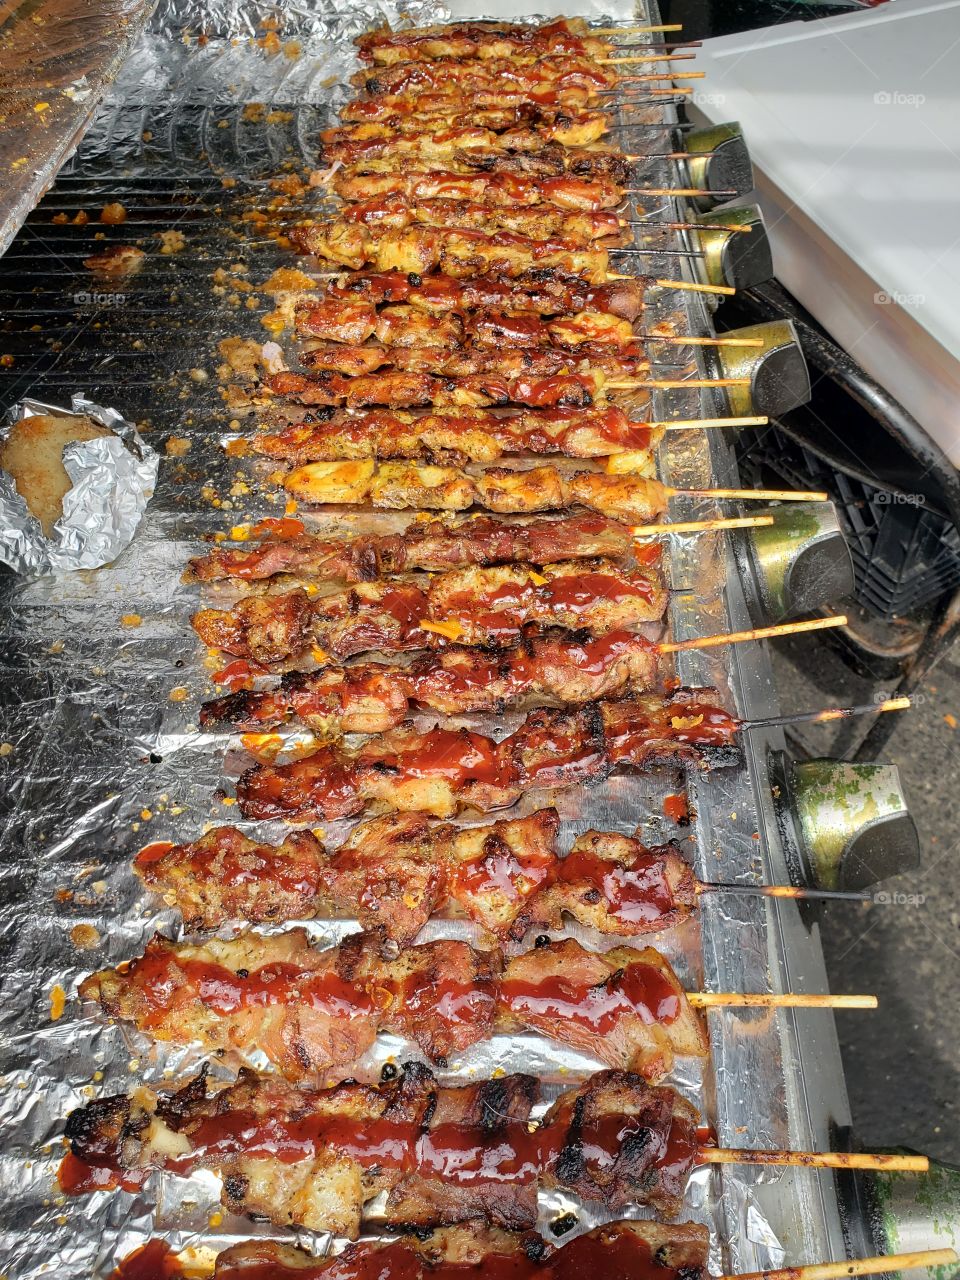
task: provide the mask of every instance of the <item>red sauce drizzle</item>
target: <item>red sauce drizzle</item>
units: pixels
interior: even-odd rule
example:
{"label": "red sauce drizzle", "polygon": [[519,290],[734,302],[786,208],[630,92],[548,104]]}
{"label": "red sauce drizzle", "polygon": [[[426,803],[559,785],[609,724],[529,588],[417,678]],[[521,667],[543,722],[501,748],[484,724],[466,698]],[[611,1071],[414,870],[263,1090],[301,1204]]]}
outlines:
{"label": "red sauce drizzle", "polygon": [[111,1280],[173,1280],[184,1275],[184,1270],[179,1259],[166,1242],[160,1239],[151,1239],[145,1244],[122,1259],[111,1275]]}
{"label": "red sauce drizzle", "polygon": [[652,923],[672,913],[677,905],[666,875],[664,861],[655,854],[641,853],[628,865],[600,857],[588,849],[573,851],[559,862],[555,875],[556,880],[568,883],[584,883],[601,891],[610,914],[626,923],[635,924]]}
{"label": "red sauce drizzle", "polygon": [[254,674],[260,673],[264,670],[256,664],[244,659],[237,659],[213,674],[212,679],[215,684],[225,686],[232,692],[242,688],[249,687]]}
{"label": "red sauce drizzle", "polygon": [[501,985],[501,1001],[520,1017],[576,1023],[598,1036],[611,1032],[624,1016],[637,1016],[647,1025],[673,1023],[680,1014],[681,999],[676,989],[660,970],[651,965],[635,962],[618,971],[603,983],[592,985],[579,984],[560,975],[552,975],[541,980],[506,979]]}
{"label": "red sauce drizzle", "polygon": [[135,859],[135,866],[144,867],[162,860],[175,846],[172,842],[164,841],[158,841],[149,844],[140,850]]}
{"label": "red sauce drizzle", "polygon": [[149,1175],[149,1171],[122,1171],[91,1165],[68,1151],[60,1164],[57,1175],[58,1184],[64,1193],[70,1195],[78,1195],[99,1191],[122,1189],[133,1192],[141,1188]]}
{"label": "red sauce drizzle", "polygon": [[665,797],[663,803],[663,811],[666,817],[677,824],[689,822],[689,812],[686,794],[670,794]]}

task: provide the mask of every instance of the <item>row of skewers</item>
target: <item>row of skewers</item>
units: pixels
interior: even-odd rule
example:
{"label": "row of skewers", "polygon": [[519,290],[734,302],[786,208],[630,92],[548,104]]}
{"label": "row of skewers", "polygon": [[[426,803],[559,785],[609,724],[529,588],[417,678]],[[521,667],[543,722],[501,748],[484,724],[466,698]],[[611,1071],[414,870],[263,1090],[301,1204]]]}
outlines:
{"label": "row of skewers", "polygon": [[[656,479],[656,448],[667,431],[764,419],[656,420],[651,393],[724,382],[649,353],[725,341],[634,328],[654,293],[700,285],[610,273],[610,250],[625,251],[633,232],[621,204],[685,191],[629,188],[636,161],[609,144],[611,95],[627,80],[617,61],[651,64],[633,79],[650,102],[677,96],[672,49],[627,55],[576,19],[543,24],[471,23],[362,36],[358,95],[323,139],[325,187],[344,202],[337,215],[298,229],[296,247],[335,269],[321,297],[305,298],[295,312],[302,368],[274,370],[266,426],[243,445],[272,464],[292,464],[282,483],[295,502],[421,512],[399,533],[320,537],[298,518],[263,522],[191,561],[187,577],[233,599],[194,615],[197,636],[227,660],[215,678],[226,690],[200,709],[203,729],[239,731],[256,762],[236,785],[240,816],[297,824],[279,845],[221,825],[186,844],[153,843],[133,867],[145,886],[178,909],[195,942],[155,935],[141,957],[86,978],[79,994],[153,1040],[193,1046],[241,1067],[233,1084],[200,1073],[174,1092],[145,1089],[92,1101],[69,1116],[61,1186],[70,1193],[140,1187],[151,1173],[217,1172],[229,1210],[357,1239],[373,1199],[385,1196],[385,1222],[419,1233],[393,1243],[357,1243],[331,1260],[261,1241],[219,1253],[217,1277],[437,1278],[481,1271],[497,1280],[615,1274],[649,1280],[707,1280],[708,1232],[694,1223],[612,1222],[556,1248],[534,1234],[540,1189],[558,1189],[616,1215],[642,1205],[676,1218],[693,1167],[731,1162],[923,1169],[923,1158],[717,1148],[692,1104],[662,1082],[677,1056],[706,1058],[708,1042],[698,1008],[873,1005],[871,998],[688,992],[654,947],[595,950],[557,933],[570,918],[602,937],[640,938],[682,925],[705,892],[802,896],[793,887],[701,884],[675,844],[652,849],[616,832],[587,832],[562,856],[556,809],[461,828],[440,818],[508,807],[532,788],[576,786],[659,762],[715,768],[737,758],[740,723],[711,690],[659,689],[663,656],[694,644],[733,643],[783,628],[676,643],[653,639],[669,601],[657,536],[770,522],[771,516],[662,523],[673,490]],[[547,1104],[534,1077],[516,1072],[469,1085],[443,1083],[423,1061],[387,1062],[377,1084],[342,1077],[388,1032],[440,1069],[489,1037],[533,1032],[604,1065]],[[302,928],[211,937],[228,924],[288,923],[334,915],[358,918],[363,931],[321,949]],[[126,1280],[191,1274],[161,1241],[152,1241],[118,1269]],[[506,738],[409,718],[526,712]],[[436,914],[466,916],[479,942],[416,939]],[[333,851],[302,823],[363,818]],[[889,1258],[817,1269],[816,1280],[900,1265]],[[291,725],[316,735],[318,750],[287,749]],[[824,496],[705,490],[717,498],[768,499]]]}

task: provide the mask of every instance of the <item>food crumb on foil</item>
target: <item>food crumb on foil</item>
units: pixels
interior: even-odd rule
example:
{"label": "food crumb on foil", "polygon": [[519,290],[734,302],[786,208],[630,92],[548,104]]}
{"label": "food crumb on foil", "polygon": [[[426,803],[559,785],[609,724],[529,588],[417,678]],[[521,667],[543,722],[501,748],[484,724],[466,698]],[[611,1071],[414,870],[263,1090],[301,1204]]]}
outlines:
{"label": "food crumb on foil", "polygon": [[0,562],[22,575],[37,575],[64,570],[93,569],[113,561],[131,542],[156,484],[159,461],[156,451],[146,444],[132,423],[114,409],[95,404],[80,394],[73,394],[69,410],[27,398],[10,408],[0,432],[6,440],[17,423],[32,417],[75,418],[104,429],[91,438],[76,441],[63,448],[62,464],[71,485],[62,496],[62,513],[46,534],[42,521],[32,511],[9,472],[0,471]]}

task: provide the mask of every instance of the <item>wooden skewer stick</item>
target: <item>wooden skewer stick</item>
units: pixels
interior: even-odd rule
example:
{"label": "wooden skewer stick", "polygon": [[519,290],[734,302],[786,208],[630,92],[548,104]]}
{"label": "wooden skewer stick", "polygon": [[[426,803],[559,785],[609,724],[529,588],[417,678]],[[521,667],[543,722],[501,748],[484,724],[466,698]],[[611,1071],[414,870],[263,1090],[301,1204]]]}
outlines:
{"label": "wooden skewer stick", "polygon": [[796,501],[822,502],[827,500],[828,494],[822,491],[777,490],[771,489],[724,489],[720,488],[696,490],[690,489],[674,489],[669,487],[664,490],[669,497],[679,495],[739,499],[743,500]]}
{"label": "wooden skewer stick", "polygon": [[[683,522],[664,522],[632,527],[631,532],[637,539],[645,539],[671,533],[695,533],[731,529],[767,527],[774,523],[774,517],[768,516],[725,518]],[[672,652],[676,650],[669,645],[660,645],[659,652]],[[697,647],[697,642],[684,642],[691,647]],[[722,642],[728,642],[725,637]]]}
{"label": "wooden skewer stick", "polygon": [[722,296],[733,296],[736,292],[736,288],[732,286],[712,285],[677,280],[658,278],[653,282],[656,287],[681,291],[715,294]]}
{"label": "wooden skewer stick", "polygon": [[939,1249],[908,1252],[899,1254],[883,1255],[831,1263],[822,1263],[717,1277],[716,1280],[843,1280],[847,1277],[881,1274],[957,1264],[960,1257],[954,1249]]}
{"label": "wooden skewer stick", "polygon": [[662,427],[667,430],[684,430],[688,429],[754,426],[769,425],[769,418],[765,416],[747,417],[708,418],[696,419],[678,419],[647,423],[647,427]]}
{"label": "wooden skewer stick", "polygon": [[682,24],[661,24],[657,25],[635,25],[589,28],[589,37],[611,34],[618,34],[628,31],[635,33],[650,33],[680,31],[684,28]]}
{"label": "wooden skewer stick", "polygon": [[802,723],[825,723],[861,715],[879,714],[909,709],[912,704],[908,695],[875,703],[863,704],[842,708],[830,708],[815,712],[796,713],[741,722],[741,727],[746,729],[782,727]]}
{"label": "wooden skewer stick", "polygon": [[[692,230],[723,231],[731,233],[750,233],[754,230],[752,225],[722,224],[710,224],[675,222],[669,223],[652,223],[647,216],[643,218],[629,218],[620,220],[622,225],[638,226],[660,230],[666,228],[680,230]],[[638,194],[644,194],[643,189],[624,189],[627,195]],[[688,158],[690,153],[681,153]]]}
{"label": "wooden skewer stick", "polygon": [[[649,53],[635,56],[632,61],[639,62],[651,62],[693,60],[698,56],[694,53],[679,53],[669,51],[665,52]],[[634,45],[622,44],[615,47],[619,50],[633,48],[645,48],[649,46],[639,44]],[[682,46],[673,46],[670,48],[691,47],[700,47],[701,42],[691,42]]]}
{"label": "wooden skewer stick", "polygon": [[[708,347],[740,347],[755,348],[764,345],[764,339],[740,338],[715,338],[686,335],[672,335],[640,334],[634,336],[633,341],[652,343],[662,343],[676,345],[701,346]],[[735,420],[724,420],[731,423]],[[755,424],[751,419],[751,424]]]}
{"label": "wooden skewer stick", "polygon": [[[672,653],[709,648],[817,631],[846,625],[849,619],[844,615],[835,615],[824,618],[799,621],[703,637],[697,637],[681,641],[665,642],[657,646],[659,653]],[[661,526],[668,530],[680,531],[680,526]]]}
{"label": "wooden skewer stick", "polygon": [[[733,1164],[799,1166],[815,1168],[860,1169],[911,1172],[926,1172],[930,1169],[927,1156],[909,1156],[838,1152],[814,1152],[779,1150],[726,1149],[703,1146],[698,1149],[698,1161],[707,1164]],[[792,1270],[786,1274],[795,1277],[797,1273]]]}
{"label": "wooden skewer stick", "polygon": [[[670,72],[647,73],[642,75],[628,77],[634,82],[655,79],[681,78],[686,79],[703,79],[706,75],[706,71],[683,71],[676,77]],[[611,64],[616,65],[638,63],[647,61],[647,57],[640,55],[627,55],[622,57],[600,58],[596,60],[599,64],[607,65]]]}
{"label": "wooden skewer stick", "polygon": [[[648,188],[632,189],[634,197],[647,196],[733,196],[738,193],[731,189],[717,190],[702,188],[676,188]],[[666,223],[664,224],[656,224],[659,228],[676,226],[678,224]],[[625,159],[633,159],[630,155]]]}
{"label": "wooden skewer stick", "polygon": [[869,995],[845,995],[790,993],[779,994],[759,993],[701,993],[687,993],[687,1000],[693,1007],[703,1009],[722,1007],[766,1008],[801,1008],[876,1009],[878,1005],[877,997]]}
{"label": "wooden skewer stick", "polygon": [[696,889],[697,894],[719,892],[737,893],[748,896],[755,896],[794,900],[839,900],[869,902],[873,900],[873,895],[868,891],[842,890],[830,890],[808,887],[800,887],[789,885],[753,885],[730,882],[698,882]]}
{"label": "wooden skewer stick", "polygon": [[[672,389],[695,388],[710,386],[724,387],[733,386],[750,386],[750,378],[702,378],[685,380],[681,379],[657,379],[613,381],[605,383],[606,389],[616,389],[620,390],[649,388]],[[727,495],[727,491],[709,491],[711,496],[755,496],[752,491],[732,491]],[[695,491],[699,495],[706,495],[708,491]]]}

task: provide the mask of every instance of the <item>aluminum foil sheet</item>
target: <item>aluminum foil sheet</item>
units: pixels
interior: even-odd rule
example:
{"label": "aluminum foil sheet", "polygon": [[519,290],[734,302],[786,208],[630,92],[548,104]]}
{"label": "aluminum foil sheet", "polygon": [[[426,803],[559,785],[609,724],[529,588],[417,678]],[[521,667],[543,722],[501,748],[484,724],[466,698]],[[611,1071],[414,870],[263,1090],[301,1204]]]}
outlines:
{"label": "aluminum foil sheet", "polygon": [[68,409],[27,399],[9,409],[5,428],[0,430],[0,438],[5,439],[13,425],[21,419],[43,414],[83,416],[114,433],[110,436],[71,444],[64,450],[63,463],[72,486],[63,499],[63,514],[47,538],[38,520],[29,510],[11,475],[0,470],[0,561],[20,574],[35,574],[100,567],[115,559],[130,544],[155,488],[160,457],[117,410],[100,406],[76,393]]}
{"label": "aluminum foil sheet", "polygon": [[[285,21],[303,18],[305,48],[315,39],[323,71],[251,43],[240,52],[257,70],[241,82],[221,77],[253,21],[246,6],[211,7],[209,29],[196,9],[165,8],[139,47],[72,167],[32,223],[56,246],[63,283],[40,282],[43,298],[84,281],[78,233],[62,237],[52,218],[102,198],[125,199],[131,218],[116,236],[155,244],[156,227],[180,229],[185,244],[173,255],[152,254],[129,288],[124,310],[97,313],[95,342],[70,344],[36,376],[38,392],[74,375],[73,360],[85,362],[89,390],[140,422],[164,459],[155,494],[135,539],[113,564],[94,572],[7,582],[0,608],[5,823],[0,838],[0,1026],[3,1036],[0,1171],[7,1276],[106,1277],[119,1257],[157,1233],[174,1244],[226,1243],[277,1230],[220,1213],[216,1179],[152,1177],[143,1191],[65,1200],[54,1182],[65,1114],[95,1096],[180,1078],[198,1063],[193,1051],[162,1049],[78,1006],[73,993],[86,973],[137,955],[155,928],[177,933],[176,916],[141,893],[130,860],[147,841],[192,839],[209,823],[237,822],[231,784],[244,759],[236,739],[198,732],[197,712],[215,668],[187,624],[202,595],[180,575],[206,536],[283,511],[253,461],[225,457],[221,439],[251,428],[250,411],[219,381],[223,339],[273,339],[262,323],[274,306],[262,282],[292,259],[253,215],[276,198],[262,179],[311,161],[312,133],[331,113],[352,65],[343,34],[370,24],[370,8],[338,4],[337,10],[284,8]],[[565,841],[588,827],[640,833],[651,843],[678,836],[701,878],[749,881],[786,878],[769,804],[763,753],[779,740],[750,735],[743,766],[686,780],[671,769],[613,779],[602,788],[527,795],[522,807],[557,803]],[[829,1122],[845,1120],[842,1091],[825,1106],[816,1075],[837,1076],[829,1027],[785,1014],[711,1012],[712,1061],[702,1073],[682,1064],[674,1081],[701,1109],[726,1146],[827,1146]],[[713,1228],[713,1269],[729,1272],[840,1255],[842,1242],[829,1182],[807,1170],[729,1170],[696,1173],[683,1214]],[[692,990],[825,989],[815,934],[791,904],[713,896],[696,923],[656,940]],[[748,625],[725,541],[709,536],[671,538],[668,564],[675,593],[670,622],[677,638]],[[463,1080],[496,1069],[538,1071],[547,1099],[596,1063],[532,1037],[499,1037],[450,1063],[444,1077]],[[676,672],[685,684],[715,684],[726,704],[749,716],[777,709],[762,661],[721,650],[682,655]],[[731,456],[716,433],[672,432],[660,454],[662,477],[679,488],[734,481]],[[647,224],[636,242],[657,251],[649,257],[624,257],[618,269],[671,275],[691,269],[677,253],[687,242]],[[710,315],[696,296],[663,295],[655,318],[709,332]],[[345,534],[391,527],[395,514],[332,510],[307,519]],[[655,416],[722,412],[720,402],[694,391],[654,401]],[[651,138],[652,107],[624,114],[623,149],[642,152]],[[664,816],[663,799],[686,786],[696,823],[681,831]],[[356,924],[338,920],[307,923],[318,944],[332,942]],[[671,515],[716,514],[711,501],[676,499]],[[413,1054],[384,1037],[366,1065]],[[275,124],[243,107],[250,102],[288,104]],[[542,1197],[543,1224],[572,1207],[564,1196]],[[607,4],[589,16],[634,20],[632,7]],[[309,110],[292,94],[299,75],[314,88]],[[652,162],[642,177],[666,186],[671,170]],[[468,722],[502,735],[512,722],[488,717]],[[814,1027],[821,1051],[814,1065],[804,1050]],[[303,1243],[318,1251],[335,1242],[303,1232]],[[11,249],[28,272],[37,250]],[[337,844],[346,824],[328,824],[324,839]],[[464,931],[461,922],[437,921],[438,934]],[[282,833],[266,822],[254,828],[266,840]],[[605,1217],[593,1210],[579,1216],[584,1229]],[[301,214],[299,207],[272,211],[274,220]]]}

